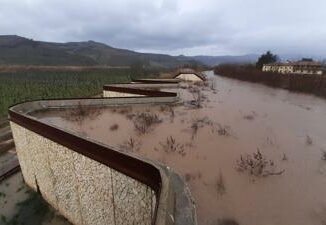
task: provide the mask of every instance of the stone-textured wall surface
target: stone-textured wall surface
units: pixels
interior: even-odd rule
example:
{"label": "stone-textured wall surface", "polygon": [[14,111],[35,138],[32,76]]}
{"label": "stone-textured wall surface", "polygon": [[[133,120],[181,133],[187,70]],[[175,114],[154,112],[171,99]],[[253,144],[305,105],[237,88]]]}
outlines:
{"label": "stone-textured wall surface", "polygon": [[154,209],[156,201],[155,194],[148,186],[115,170],[84,156],[12,122],[11,125],[16,146],[17,153],[25,182],[32,188],[37,191],[38,190],[47,201],[70,221],[75,224],[82,225],[103,225],[107,224],[118,225],[151,224],[154,214]]}
{"label": "stone-textured wall surface", "polygon": [[129,97],[144,96],[144,95],[130,93],[118,92],[106,90],[103,90],[103,97]]}

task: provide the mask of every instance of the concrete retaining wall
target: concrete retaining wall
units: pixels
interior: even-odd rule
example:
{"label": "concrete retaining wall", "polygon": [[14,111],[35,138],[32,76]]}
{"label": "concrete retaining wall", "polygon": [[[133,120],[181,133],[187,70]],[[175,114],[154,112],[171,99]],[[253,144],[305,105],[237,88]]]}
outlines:
{"label": "concrete retaining wall", "polygon": [[98,107],[131,104],[159,104],[174,103],[178,101],[177,94],[162,92],[155,92],[155,94],[147,96],[107,98],[48,100],[33,101],[19,104],[10,108],[9,113],[11,126],[18,156],[25,182],[36,191],[39,191],[48,202],[71,222],[77,225],[131,225],[138,224],[173,225],[197,225],[195,209],[188,189],[178,175],[174,173],[168,168],[149,161],[122,153],[109,147],[45,123],[32,116],[33,112],[40,110],[48,110],[62,108],[70,108],[82,105]]}
{"label": "concrete retaining wall", "polygon": [[202,81],[202,79],[201,79],[197,76],[194,74],[180,74],[175,78],[187,81],[192,81],[194,82],[198,81]]}
{"label": "concrete retaining wall", "polygon": [[118,92],[106,90],[103,90],[103,97],[132,97],[139,96],[143,96],[145,95],[136,94],[128,93]]}
{"label": "concrete retaining wall", "polygon": [[156,199],[154,191],[146,185],[119,172],[71,150],[12,122],[11,125],[16,145],[17,153],[21,167],[25,182],[36,191],[39,190],[43,197],[56,209],[70,221],[75,224],[85,225],[98,224],[96,225],[110,224],[114,225],[133,224],[151,224],[153,219]]}
{"label": "concrete retaining wall", "polygon": [[149,97],[166,96],[166,97],[172,94],[176,94],[178,93],[166,92],[162,92],[159,90],[164,89],[168,89],[172,88],[176,89],[180,86],[179,85],[178,83],[151,83],[153,84],[145,83],[132,83],[128,84],[119,84],[105,85],[103,88],[103,97],[112,97],[110,98],[119,97],[134,97],[145,96]]}

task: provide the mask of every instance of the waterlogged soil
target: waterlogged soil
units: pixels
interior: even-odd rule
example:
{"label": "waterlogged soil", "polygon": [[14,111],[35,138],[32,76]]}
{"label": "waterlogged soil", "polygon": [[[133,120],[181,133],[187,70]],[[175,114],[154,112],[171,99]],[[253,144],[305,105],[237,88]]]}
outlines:
{"label": "waterlogged soil", "polygon": [[32,190],[24,183],[22,174],[19,172],[0,182],[0,225],[13,225],[17,224],[32,225],[72,225],[67,220],[60,215],[43,200],[40,194],[37,193]]}
{"label": "waterlogged soil", "polygon": [[[45,121],[96,140],[131,154],[135,154],[167,165],[183,176],[189,186],[197,208],[198,224],[203,225],[230,224],[226,221],[244,225],[287,225],[326,224],[326,161],[322,153],[326,150],[326,101],[313,96],[289,92],[285,90],[272,88],[261,85],[215,76],[209,71],[210,84],[199,88],[203,96],[199,107],[194,98],[193,89],[186,86],[179,91],[184,103],[171,106],[141,106],[88,109],[86,118],[78,116],[78,110],[52,111],[39,113],[35,115]],[[152,116],[148,127],[142,128],[142,113]]]}

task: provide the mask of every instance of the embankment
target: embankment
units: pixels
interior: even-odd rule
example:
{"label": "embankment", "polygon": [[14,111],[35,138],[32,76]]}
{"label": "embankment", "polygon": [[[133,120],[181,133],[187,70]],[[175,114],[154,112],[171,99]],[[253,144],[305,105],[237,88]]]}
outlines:
{"label": "embankment", "polygon": [[312,94],[326,98],[326,76],[322,75],[313,75],[287,74],[283,74],[268,72],[263,72],[249,65],[220,65],[214,68],[214,73],[223,76],[251,82],[260,83],[270,86],[275,87],[283,88],[292,91],[298,92],[302,92]]}

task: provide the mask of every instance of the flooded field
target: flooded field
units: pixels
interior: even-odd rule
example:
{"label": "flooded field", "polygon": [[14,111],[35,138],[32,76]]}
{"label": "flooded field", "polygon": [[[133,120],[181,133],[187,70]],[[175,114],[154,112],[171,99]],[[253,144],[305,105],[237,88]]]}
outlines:
{"label": "flooded field", "polygon": [[[43,112],[34,115],[45,121],[86,136],[90,138],[124,150],[131,154],[140,155],[169,166],[184,177],[190,188],[196,204],[199,225],[231,224],[252,225],[326,224],[326,101],[313,96],[288,92],[288,91],[216,76],[208,86],[185,87],[180,91],[185,103],[171,106],[140,106],[92,109],[79,108],[72,110]],[[87,117],[81,116],[86,113]]]}

